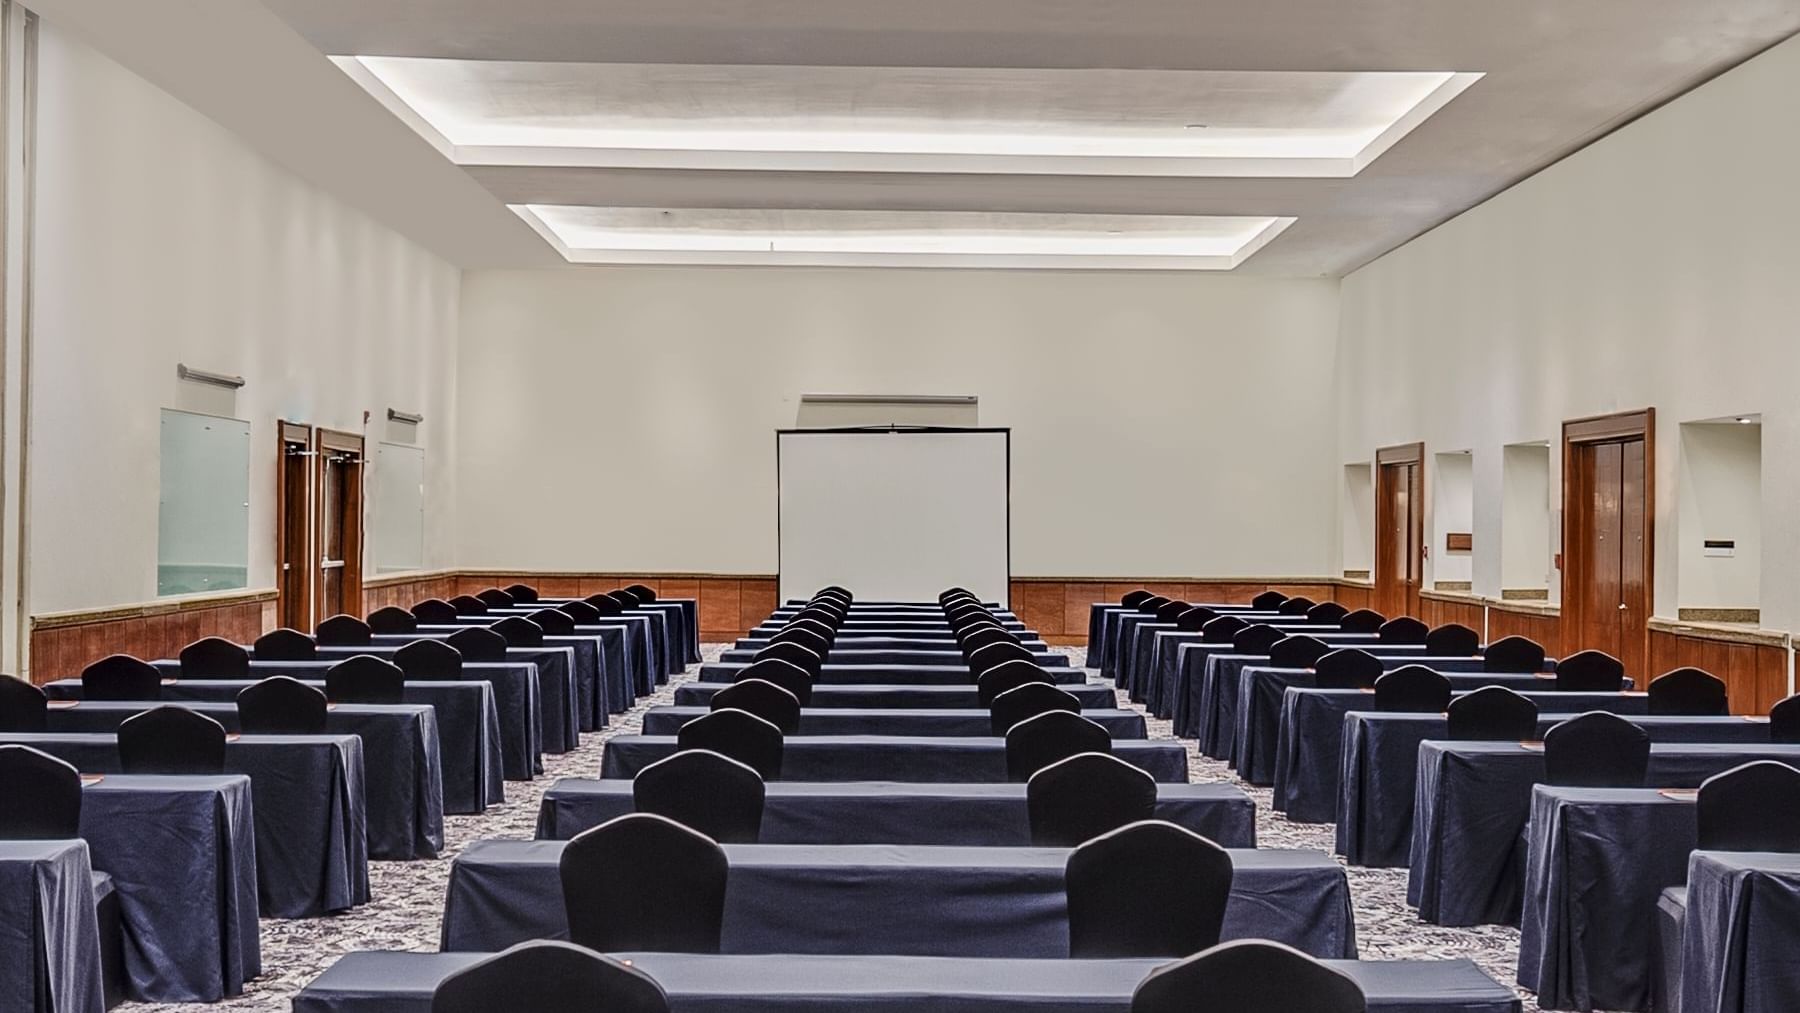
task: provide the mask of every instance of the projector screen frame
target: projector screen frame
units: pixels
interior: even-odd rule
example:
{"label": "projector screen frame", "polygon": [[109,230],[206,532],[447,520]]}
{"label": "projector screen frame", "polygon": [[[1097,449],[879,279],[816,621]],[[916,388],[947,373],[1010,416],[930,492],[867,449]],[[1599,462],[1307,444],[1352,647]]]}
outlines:
{"label": "projector screen frame", "polygon": [[1009,609],[1012,578],[1012,488],[1011,427],[966,427],[889,424],[884,425],[817,428],[782,428],[775,431],[777,490],[777,557],[776,580],[778,591],[782,586],[782,532],[781,441],[784,436],[819,435],[873,434],[878,433],[999,435],[1003,437],[1005,465],[1006,508],[1005,512],[1006,580],[1002,599],[996,604]]}

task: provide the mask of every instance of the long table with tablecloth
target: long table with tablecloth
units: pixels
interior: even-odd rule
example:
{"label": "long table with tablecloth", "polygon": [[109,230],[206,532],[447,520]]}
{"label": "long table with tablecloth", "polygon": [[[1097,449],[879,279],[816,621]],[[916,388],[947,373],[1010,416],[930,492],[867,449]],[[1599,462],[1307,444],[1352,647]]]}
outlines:
{"label": "long table with tablecloth", "polygon": [[1686,908],[1680,963],[1680,1009],[1687,1011],[1728,1011],[1734,1013],[1800,1010],[1800,974],[1795,973],[1796,942],[1800,940],[1800,854],[1696,851],[1688,860]]}
{"label": "long table with tablecloth", "polygon": [[[998,737],[813,736],[789,738],[784,742],[781,779],[800,781],[860,781],[877,780],[942,783],[1007,781],[1005,740]],[[607,778],[632,778],[645,767],[676,752],[678,743],[674,736],[619,735],[604,744],[600,776]],[[1171,740],[1124,740],[1112,742],[1111,751],[1117,758],[1145,770],[1161,783],[1182,783],[1188,781],[1188,762],[1185,747]]]}
{"label": "long table with tablecloth", "polygon": [[0,1008],[21,1013],[103,1013],[105,1002],[96,906],[98,893],[113,888],[106,876],[96,877],[91,867],[88,845],[82,840],[0,840],[0,955]]}
{"label": "long table with tablecloth", "polygon": [[[814,687],[809,706],[814,709],[861,708],[882,708],[967,709],[980,707],[977,689],[973,684],[955,685],[927,685],[863,684],[859,685],[820,685]],[[1116,695],[1110,687],[1100,684],[1061,684],[1058,688],[1075,696],[1084,710],[1116,707]],[[678,706],[707,706],[712,696],[728,684],[721,683],[690,682],[674,688],[674,703]]]}
{"label": "long table with tablecloth", "polygon": [[[892,709],[841,708],[806,708],[801,711],[799,729],[791,735],[807,736],[830,735],[842,736],[859,735],[977,737],[993,734],[990,712],[981,708],[949,709],[896,708]],[[1083,716],[1103,726],[1114,739],[1146,739],[1146,721],[1139,711],[1115,708],[1083,710]],[[709,712],[708,706],[662,706],[648,709],[643,716],[643,734],[654,736],[674,736],[682,725]]]}
{"label": "long table with tablecloth", "polygon": [[[1013,783],[928,784],[893,782],[776,782],[768,783],[759,841],[771,844],[881,844],[1026,846],[1031,843],[1024,784]],[[1256,812],[1251,799],[1238,787],[1222,784],[1159,784],[1155,817],[1189,828],[1226,847],[1256,847]],[[606,820],[635,811],[631,780],[562,779],[545,792],[539,811],[537,835],[540,839],[567,839]]]}
{"label": "long table with tablecloth", "polygon": [[[888,684],[943,685],[972,685],[978,673],[972,673],[967,665],[858,665],[838,664],[829,661],[822,665],[815,684],[822,685]],[[698,682],[728,683],[734,681],[749,665],[741,664],[708,663],[700,666]],[[1044,668],[1045,675],[1059,685],[1086,683],[1086,673],[1079,668]]]}
{"label": "long table with tablecloth", "polygon": [[[902,647],[866,648],[854,646],[832,647],[824,660],[828,664],[863,666],[950,666],[967,668],[967,660],[962,652],[951,644],[940,647]],[[1022,645],[1033,653],[1033,660],[1043,668],[1070,668],[1068,656],[1051,651],[1046,647],[1040,650],[1030,645]],[[717,661],[729,664],[747,664],[755,660],[760,648],[734,648],[723,651]]]}
{"label": "long table with tablecloth", "polygon": [[[722,846],[730,864],[721,946],[724,953],[814,953],[1066,958],[1069,948],[1064,877],[1068,849],[870,845],[831,846],[761,844]],[[472,842],[453,863],[444,911],[442,949],[456,951],[493,951],[530,939],[566,937],[567,926],[558,870],[564,841],[489,841]],[[1222,929],[1224,938],[1270,938],[1324,958],[1351,958],[1357,951],[1348,882],[1342,867],[1320,852],[1263,849],[1230,851],[1236,871]]]}

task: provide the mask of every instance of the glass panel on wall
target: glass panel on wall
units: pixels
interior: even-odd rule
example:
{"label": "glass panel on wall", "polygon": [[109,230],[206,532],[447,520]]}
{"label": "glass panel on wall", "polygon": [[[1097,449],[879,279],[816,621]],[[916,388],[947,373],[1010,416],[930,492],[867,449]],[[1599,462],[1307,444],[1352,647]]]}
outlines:
{"label": "glass panel on wall", "polygon": [[384,442],[377,445],[373,475],[372,512],[373,548],[376,574],[418,570],[424,567],[424,528],[423,505],[424,483],[424,448]]}
{"label": "glass panel on wall", "polygon": [[250,423],[239,420],[166,409],[161,412],[161,444],[157,582],[159,596],[245,588],[247,584],[248,562]]}

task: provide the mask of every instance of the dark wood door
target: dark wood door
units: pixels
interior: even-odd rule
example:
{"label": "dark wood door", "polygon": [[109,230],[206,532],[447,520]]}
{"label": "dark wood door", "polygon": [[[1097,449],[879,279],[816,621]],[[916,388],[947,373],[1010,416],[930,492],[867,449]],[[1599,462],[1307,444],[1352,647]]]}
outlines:
{"label": "dark wood door", "polygon": [[317,604],[316,621],[341,613],[362,615],[361,586],[363,535],[363,438],[359,435],[322,430],[320,434],[316,487],[318,496],[317,521],[318,568],[316,572]]}
{"label": "dark wood door", "polygon": [[1375,570],[1375,609],[1390,617],[1419,614],[1423,578],[1423,445],[1415,444],[1403,447],[1387,448],[1378,452],[1376,565]]}
{"label": "dark wood door", "polygon": [[1600,650],[1619,658],[1629,674],[1641,682],[1648,677],[1648,622],[1652,607],[1652,449],[1649,412],[1569,424],[1564,431],[1577,434],[1565,440],[1564,654],[1590,649]]}
{"label": "dark wood door", "polygon": [[311,479],[313,452],[313,430],[311,426],[283,421],[278,423],[279,451],[277,502],[277,621],[280,626],[309,631],[312,626],[311,561]]}

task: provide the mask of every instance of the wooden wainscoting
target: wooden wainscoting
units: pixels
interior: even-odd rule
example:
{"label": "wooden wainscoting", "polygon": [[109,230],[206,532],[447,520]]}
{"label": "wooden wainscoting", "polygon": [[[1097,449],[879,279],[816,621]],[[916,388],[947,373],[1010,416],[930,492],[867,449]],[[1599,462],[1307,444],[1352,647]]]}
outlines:
{"label": "wooden wainscoting", "polygon": [[1740,714],[1766,714],[1771,706],[1788,695],[1788,669],[1791,651],[1787,634],[1762,630],[1718,630],[1653,618],[1650,623],[1649,644],[1650,661],[1649,678],[1682,667],[1697,667],[1726,681],[1733,711]]}
{"label": "wooden wainscoting", "polygon": [[1555,607],[1543,603],[1495,601],[1490,599],[1487,604],[1487,641],[1492,642],[1510,636],[1523,636],[1543,646],[1548,654],[1554,657],[1564,652],[1560,614]]}
{"label": "wooden wainscoting", "polygon": [[366,579],[362,584],[363,616],[385,607],[409,608],[421,601],[433,598],[447,599],[458,594],[456,571],[443,570],[430,572],[397,574]]}
{"label": "wooden wainscoting", "polygon": [[1481,633],[1486,629],[1487,605],[1483,599],[1472,595],[1432,590],[1425,590],[1420,593],[1421,602],[1420,613],[1416,618],[1433,628],[1447,624],[1456,623]]}
{"label": "wooden wainscoting", "polygon": [[238,642],[251,642],[273,625],[276,591],[267,589],[164,602],[143,603],[105,609],[33,616],[31,621],[29,678],[37,684],[78,675],[89,664],[117,652],[149,660],[175,657],[184,646],[206,636],[217,636]]}
{"label": "wooden wainscoting", "polygon": [[1336,600],[1354,608],[1339,592],[1340,585],[1326,578],[1217,579],[1201,578],[1160,578],[1140,580],[1109,578],[1014,577],[1010,587],[1012,609],[1026,626],[1037,631],[1047,643],[1063,645],[1085,645],[1091,605],[1098,602],[1117,603],[1124,594],[1140,588],[1178,600],[1232,604],[1245,603],[1261,592],[1272,589],[1291,595],[1302,595],[1319,601]]}
{"label": "wooden wainscoting", "polygon": [[683,573],[563,573],[482,570],[461,572],[456,576],[453,594],[474,593],[484,589],[520,583],[532,586],[545,596],[580,597],[612,591],[631,584],[643,584],[663,597],[696,599],[698,606],[700,633],[703,642],[716,643],[733,641],[768,617],[777,605],[778,587],[775,576]]}

